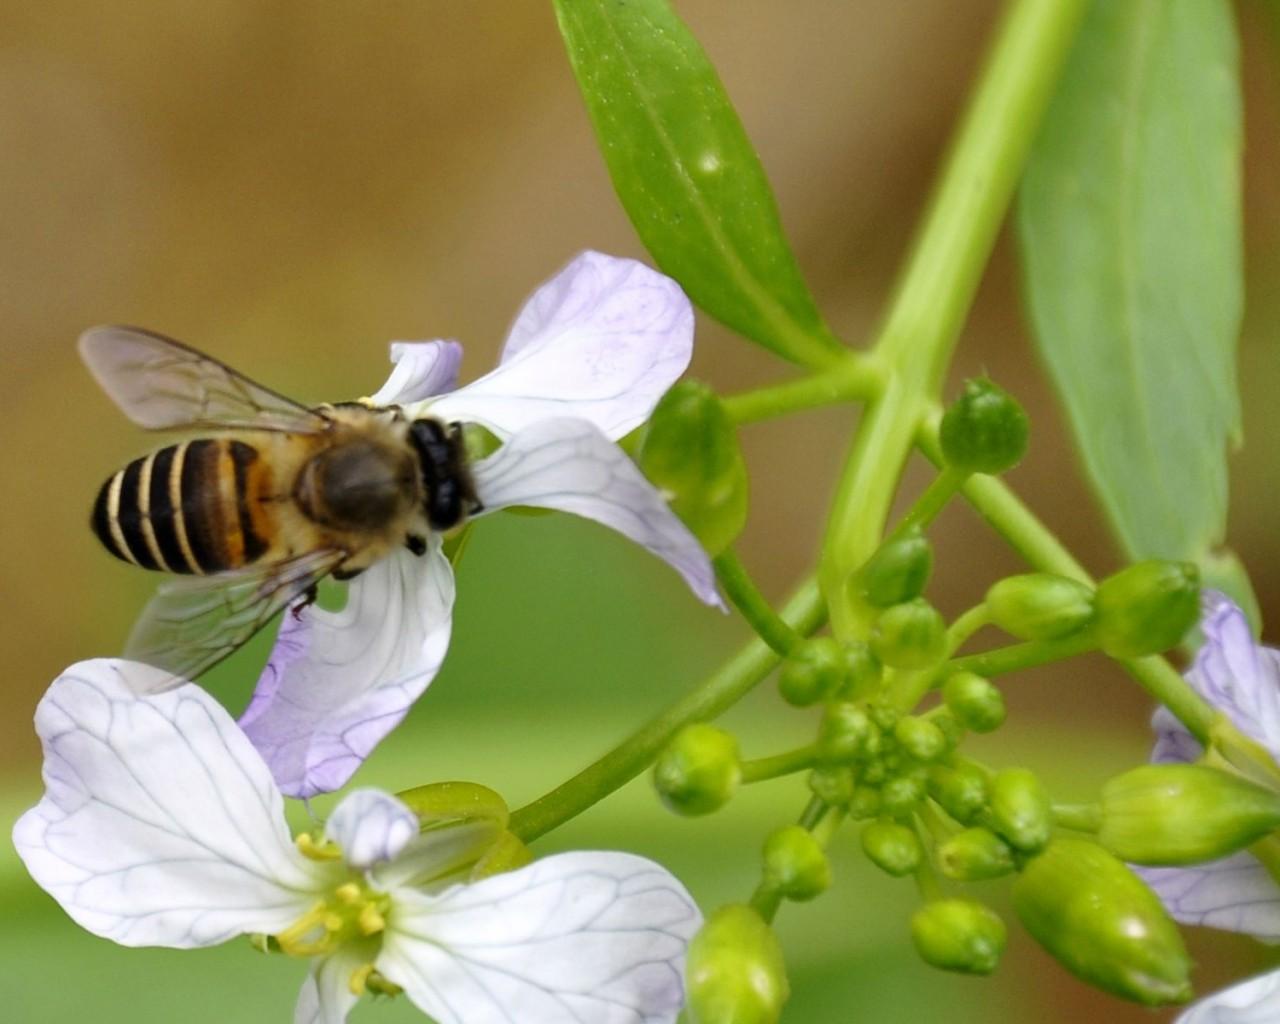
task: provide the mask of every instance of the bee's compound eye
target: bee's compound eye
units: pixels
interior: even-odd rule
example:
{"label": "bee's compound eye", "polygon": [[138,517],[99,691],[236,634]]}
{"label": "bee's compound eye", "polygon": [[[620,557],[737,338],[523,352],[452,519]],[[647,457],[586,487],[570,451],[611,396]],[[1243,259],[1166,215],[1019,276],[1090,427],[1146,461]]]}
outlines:
{"label": "bee's compound eye", "polygon": [[320,508],[326,521],[357,528],[377,528],[386,524],[400,513],[411,496],[412,476],[404,458],[382,446],[354,441],[331,450],[317,457]]}

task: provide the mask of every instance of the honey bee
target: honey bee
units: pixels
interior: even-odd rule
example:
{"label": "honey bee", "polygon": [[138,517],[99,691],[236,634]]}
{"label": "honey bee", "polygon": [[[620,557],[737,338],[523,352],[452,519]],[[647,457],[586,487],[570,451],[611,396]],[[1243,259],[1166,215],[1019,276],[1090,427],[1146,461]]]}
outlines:
{"label": "honey bee", "polygon": [[175,681],[194,678],[233,652],[295,599],[313,600],[321,578],[350,579],[403,545],[419,556],[426,552],[428,533],[450,530],[481,509],[468,471],[460,426],[425,417],[411,420],[397,407],[354,402],[308,408],[254,382],[216,360],[165,336],[130,327],[106,326],[89,329],[79,340],[80,352],[97,382],[133,421],[150,430],[190,430],[207,434],[162,447],[116,471],[100,488],[91,517],[92,530],[111,554],[136,566],[187,576],[162,584],[131,635],[125,654],[168,670]]}

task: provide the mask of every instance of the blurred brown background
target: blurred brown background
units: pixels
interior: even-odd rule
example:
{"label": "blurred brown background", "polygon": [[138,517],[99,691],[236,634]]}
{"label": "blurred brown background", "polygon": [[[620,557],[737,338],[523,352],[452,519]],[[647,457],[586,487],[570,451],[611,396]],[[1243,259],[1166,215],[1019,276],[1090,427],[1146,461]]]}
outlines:
{"label": "blurred brown background", "polygon": [[[85,529],[89,505],[102,477],[150,445],[95,389],[73,352],[77,332],[96,322],[131,322],[173,334],[302,399],[321,401],[368,393],[385,377],[388,338],[458,337],[467,344],[464,379],[484,372],[523,296],[581,248],[644,256],[612,194],[547,4],[538,2],[292,3],[270,0],[0,3],[0,406],[3,410],[0,617],[9,713],[0,720],[0,773],[16,811],[37,794],[38,751],[29,716],[49,680],[73,659],[114,652],[155,580],[110,560]],[[999,8],[999,3],[679,0],[677,5],[716,63],[768,170],[801,265],[832,327],[856,346],[873,326]],[[1280,614],[1274,521],[1275,451],[1280,203],[1276,125],[1280,114],[1280,40],[1271,3],[1241,3],[1247,99],[1248,320],[1241,357],[1248,447],[1233,459],[1232,542],[1252,571],[1265,611]],[[1020,315],[1015,267],[1007,237],[996,254],[959,351],[955,379],[984,370],[1021,397],[1034,417],[1033,451],[1012,481],[1095,571],[1118,561],[1082,484]],[[1099,662],[1021,678],[1011,690],[1012,724],[990,746],[993,756],[1059,772],[1085,794],[1110,772],[1145,756],[1148,701],[1134,686]],[[755,496],[742,554],[771,594],[780,597],[811,562],[853,418],[834,410],[744,432]],[[784,908],[781,926],[791,954],[813,966],[814,988],[850,972],[841,956],[874,966],[880,941],[902,953],[911,893],[860,866],[818,908]],[[937,1020],[1157,1020],[1086,991],[1020,939],[995,982],[943,981]],[[953,612],[1017,563],[960,507],[941,521],[934,598]],[[786,376],[789,369],[704,318],[693,371],[727,392]],[[642,682],[632,711],[574,748],[568,771],[691,682],[696,667],[729,650],[742,631],[710,622],[706,639],[646,696]],[[785,1020],[915,1020],[891,992],[814,1002],[796,977],[797,1000]],[[570,582],[600,571],[594,561],[544,563],[489,569],[515,608],[544,600],[538,580],[554,570]],[[1264,962],[1251,942],[1210,934],[1192,938],[1207,988]],[[5,904],[61,940],[75,929],[26,890]],[[819,945],[874,906],[886,914],[859,946]],[[105,968],[84,969],[94,1001],[133,998]],[[665,621],[642,590],[628,611],[671,629],[692,621],[688,604]],[[737,868],[748,881],[763,823],[746,816]],[[913,991],[938,978],[905,953],[894,983]],[[679,825],[683,843],[717,844],[716,820]],[[619,574],[669,582],[622,552]],[[500,707],[475,698],[459,715],[500,717]],[[554,729],[556,706],[545,702],[532,711],[539,729]],[[512,666],[554,659],[554,653],[514,652]],[[547,768],[513,803],[558,780]],[[36,1000],[22,1020],[61,1020]],[[633,805],[659,821],[654,801],[641,791]],[[776,802],[783,815],[801,798],[793,789]],[[587,819],[573,837],[600,845]],[[756,715],[783,714],[765,694]]]}

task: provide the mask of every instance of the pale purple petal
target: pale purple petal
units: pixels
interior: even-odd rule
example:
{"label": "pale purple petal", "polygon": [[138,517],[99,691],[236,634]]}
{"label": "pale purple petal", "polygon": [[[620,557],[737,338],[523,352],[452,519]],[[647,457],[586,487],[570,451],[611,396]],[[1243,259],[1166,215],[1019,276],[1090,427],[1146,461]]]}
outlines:
{"label": "pale purple petal", "polygon": [[421,342],[391,342],[390,355],[394,368],[390,377],[369,400],[377,406],[402,405],[422,401],[456,388],[463,347],[452,339]]}
{"label": "pale purple petal", "polygon": [[433,536],[423,557],[402,550],[382,559],[350,584],[346,607],[335,613],[312,606],[297,613],[286,611],[276,646],[240,725],[268,762],[281,789],[289,796],[304,797],[341,788],[381,739],[396,727],[439,670],[448,647],[454,591],[453,570],[441,551],[440,537]]}
{"label": "pale purple petal", "polygon": [[1245,933],[1269,941],[1280,940],[1280,888],[1257,859],[1245,852],[1194,867],[1166,868],[1134,867],[1161,899],[1172,916],[1183,923]]}
{"label": "pale purple petal", "polygon": [[707,553],[624,452],[586,420],[576,419],[545,420],[522,430],[489,457],[474,465],[473,476],[477,493],[486,513],[514,505],[558,509],[600,522],[641,545],[676,569],[703,602],[719,607],[724,607],[716,591],[714,573]]}
{"label": "pale purple petal", "polygon": [[345,863],[362,870],[369,869],[375,864],[393,860],[418,833],[420,824],[413,812],[401,801],[392,795],[376,789],[358,789],[347,794],[335,808],[325,823],[325,835],[343,851]]}
{"label": "pale purple petal", "polygon": [[122,668],[139,677],[165,674],[148,666],[103,659],[75,664],[54,682],[36,710],[36,726],[44,748],[45,796],[14,827],[13,842],[33,877],[84,929],[127,946],[159,945],[184,948],[217,944],[243,932],[278,932],[305,911],[325,884],[326,868],[300,856],[285,825],[282,798],[262,760],[221,706],[203,690],[190,684],[148,697],[137,697],[121,678]]}
{"label": "pale purple petal", "polygon": [[694,318],[690,303],[676,282],[636,261],[585,251],[534,293],[520,313],[508,337],[501,365],[489,374],[430,404],[428,412],[447,421],[479,422],[503,439],[542,419],[570,416],[590,420],[611,439],[618,439],[646,420],[660,397],[686,369],[692,353]]}
{"label": "pale purple petal", "polygon": [[1214,994],[1195,1004],[1177,1018],[1174,1024],[1273,1024],[1280,1019],[1280,970],[1253,977]]}
{"label": "pale purple petal", "polygon": [[604,1020],[612,1024],[672,1024],[683,1002],[683,969],[687,944],[701,924],[701,915],[686,890],[669,872],[644,858],[618,853],[568,853],[547,858],[522,869],[449,890],[435,897],[408,890],[398,891],[378,965],[379,972],[403,988],[413,1003],[441,1024],[577,1024]]}
{"label": "pale purple petal", "polygon": [[1280,664],[1275,651],[1256,646],[1245,614],[1222,594],[1210,591],[1205,594],[1201,627],[1205,639],[1186,678],[1215,708],[1226,713],[1241,732],[1265,745],[1275,755],[1280,755]]}
{"label": "pale purple petal", "polygon": [[1175,715],[1166,708],[1162,706],[1157,708],[1152,717],[1152,727],[1157,737],[1151,756],[1152,763],[1192,763],[1198,760],[1204,751],[1202,746]]}
{"label": "pale purple petal", "polygon": [[307,978],[304,982],[295,1007],[294,1024],[345,1024],[350,1011],[358,1001],[358,996],[351,991],[350,981],[354,972],[371,960],[376,950],[376,943],[367,942],[345,943],[328,956],[314,960]]}

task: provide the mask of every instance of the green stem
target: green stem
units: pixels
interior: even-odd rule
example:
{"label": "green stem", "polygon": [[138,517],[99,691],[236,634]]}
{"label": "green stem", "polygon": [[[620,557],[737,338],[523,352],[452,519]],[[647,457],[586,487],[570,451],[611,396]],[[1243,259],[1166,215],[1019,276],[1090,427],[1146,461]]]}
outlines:
{"label": "green stem", "polygon": [[944,667],[947,674],[964,671],[971,672],[989,678],[1040,665],[1073,657],[1096,648],[1096,642],[1088,632],[1053,641],[1031,641],[951,659]]}
{"label": "green stem", "polygon": [[968,478],[968,474],[948,467],[938,474],[909,510],[894,531],[895,536],[903,534],[912,529],[923,529],[931,523]]}
{"label": "green stem", "polygon": [[878,393],[883,383],[883,372],[878,362],[864,355],[852,353],[829,369],[790,381],[722,398],[722,403],[730,418],[737,424],[753,423],[790,414],[799,411],[868,398]]}
{"label": "green stem", "polygon": [[717,577],[734,606],[742,615],[754,632],[778,654],[784,657],[793,651],[803,638],[782,620],[759,591],[736,553],[728,549],[713,560]]}
{"label": "green stem", "polygon": [[[778,655],[759,639],[754,639],[693,691],[684,696],[590,766],[546,794],[512,813],[509,829],[528,843],[586,810],[642,772],[656,757],[674,733],[690,722],[708,720],[724,712],[768,675],[779,661]],[[782,616],[797,632],[807,635],[820,627],[826,616],[816,583],[812,579],[803,584],[783,610]]]}
{"label": "green stem", "polygon": [[895,676],[889,683],[887,696],[891,705],[904,712],[910,712],[939,680],[953,673],[955,663],[948,659],[973,635],[990,621],[989,611],[985,602],[963,613],[948,627],[943,659],[940,663],[930,668]]}
{"label": "green stem", "polygon": [[820,577],[836,634],[843,640],[859,635],[867,626],[843,586],[848,577],[875,550],[917,428],[940,384],[1033,139],[1086,4],[1086,0],[1015,0],[1003,21],[984,72],[961,125],[930,208],[888,310],[873,351],[884,362],[885,387],[867,409],[849,455],[830,516]]}
{"label": "green stem", "polygon": [[741,767],[741,781],[746,784],[770,780],[804,770],[812,766],[815,762],[817,751],[816,745],[810,744],[791,751],[744,762]]}

